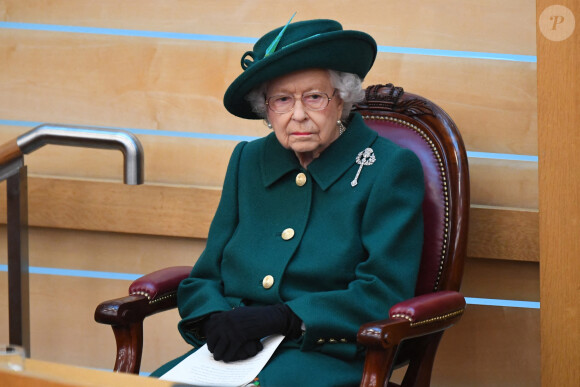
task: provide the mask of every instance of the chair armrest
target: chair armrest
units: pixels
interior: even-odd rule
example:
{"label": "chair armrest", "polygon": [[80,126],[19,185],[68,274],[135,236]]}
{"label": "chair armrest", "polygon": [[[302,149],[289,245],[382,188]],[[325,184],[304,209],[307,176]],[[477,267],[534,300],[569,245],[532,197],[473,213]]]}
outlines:
{"label": "chair armrest", "polygon": [[[390,319],[367,323],[360,327],[357,338],[359,343],[366,346],[367,350],[361,386],[382,386],[387,382],[394,368],[405,363],[409,364],[405,379],[409,376],[423,382],[418,385],[429,385],[431,370],[437,346],[444,330],[452,326],[459,320],[465,309],[465,299],[460,293],[453,291],[442,291],[415,297],[396,304],[389,311]],[[405,344],[401,345],[402,341],[416,337],[421,343],[412,347],[412,351],[401,351],[407,353],[400,353],[400,349],[405,349]]]}
{"label": "chair armrest", "polygon": [[98,305],[95,311],[95,320],[100,323],[112,325],[124,325],[141,321],[146,317],[156,313],[171,309],[176,307],[176,294],[179,283],[184,279],[188,277],[192,269],[192,266],[177,266],[162,269],[148,274],[139,278],[132,283],[129,288],[129,296],[106,301]]}
{"label": "chair armrest", "polygon": [[144,317],[177,307],[177,289],[180,282],[189,276],[192,266],[181,266],[162,269],[139,278],[132,283],[129,288],[129,296],[103,302],[95,309],[95,320],[100,323],[111,325],[117,345],[117,353],[114,367],[114,371],[138,374],[140,368],[143,345],[143,323]]}
{"label": "chair armrest", "polygon": [[358,331],[358,341],[365,346],[382,347],[395,346],[405,339],[427,335],[446,329],[452,326],[459,320],[465,309],[465,300],[461,293],[453,291],[442,291],[415,297],[396,304],[389,311],[390,319],[364,324]]}

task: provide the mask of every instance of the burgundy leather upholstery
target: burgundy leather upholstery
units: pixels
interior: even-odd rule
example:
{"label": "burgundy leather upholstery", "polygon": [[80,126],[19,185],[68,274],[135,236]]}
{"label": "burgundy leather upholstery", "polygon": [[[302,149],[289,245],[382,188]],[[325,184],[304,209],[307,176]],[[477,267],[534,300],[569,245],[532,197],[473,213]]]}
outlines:
{"label": "burgundy leather upholstery", "polygon": [[175,267],[169,267],[148,274],[135,280],[129,287],[129,294],[133,295],[137,294],[146,296],[150,301],[169,293],[175,293],[178,285],[184,279],[188,277],[192,269],[192,266],[177,266]]}
{"label": "burgundy leather upholstery", "polygon": [[465,299],[461,294],[455,291],[440,291],[440,292],[421,295],[395,305],[390,309],[389,314],[390,318],[405,318],[413,323],[428,321],[432,319],[440,318],[446,316],[456,313],[462,313],[465,306]]}
{"label": "burgundy leather upholstery", "polygon": [[371,86],[366,89],[366,99],[355,107],[370,127],[399,145],[414,151],[422,163],[425,179],[425,196],[423,204],[424,226],[424,237],[421,266],[415,291],[415,297],[392,306],[389,312],[390,319],[366,323],[361,327],[357,336],[358,342],[367,348],[364,373],[360,386],[395,385],[389,381],[392,369],[408,364],[402,386],[428,386],[437,346],[445,330],[458,322],[465,310],[465,299],[459,292],[463,270],[463,263],[467,247],[467,230],[469,210],[469,175],[466,151],[460,135],[453,121],[439,106],[420,96],[405,92],[402,88],[388,84]]}
{"label": "burgundy leather upholstery", "polygon": [[387,138],[399,145],[415,152],[419,158],[423,167],[425,186],[425,195],[423,203],[424,229],[424,236],[422,258],[415,294],[419,295],[431,292],[436,289],[441,261],[441,252],[444,245],[443,239],[445,224],[445,200],[440,169],[433,150],[426,140],[415,131],[401,123],[384,120],[366,119],[367,125],[376,131],[382,136]]}

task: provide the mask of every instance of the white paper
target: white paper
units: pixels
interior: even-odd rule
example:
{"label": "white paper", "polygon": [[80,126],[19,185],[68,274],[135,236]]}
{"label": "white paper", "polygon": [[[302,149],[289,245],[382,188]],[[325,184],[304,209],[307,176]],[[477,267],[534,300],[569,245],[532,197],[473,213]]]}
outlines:
{"label": "white paper", "polygon": [[169,381],[185,383],[196,386],[204,386],[235,387],[244,386],[252,381],[259,373],[266,364],[284,338],[282,335],[273,335],[262,340],[263,348],[256,356],[243,360],[227,363],[220,361],[216,361],[205,345],[179,363],[165,374],[160,377],[160,379]]}

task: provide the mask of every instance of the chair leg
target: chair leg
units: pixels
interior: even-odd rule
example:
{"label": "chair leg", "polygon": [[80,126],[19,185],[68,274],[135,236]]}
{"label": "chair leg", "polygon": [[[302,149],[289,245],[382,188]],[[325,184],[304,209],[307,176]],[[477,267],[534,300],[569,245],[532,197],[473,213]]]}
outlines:
{"label": "chair leg", "polygon": [[139,373],[143,347],[143,321],[126,325],[116,325],[112,326],[116,341],[117,347],[117,356],[114,368],[114,371],[118,372],[138,374]]}
{"label": "chair leg", "polygon": [[392,347],[375,349],[371,347],[367,348],[363,376],[360,387],[380,387],[387,386],[388,381],[392,368],[393,363],[397,350],[397,345]]}
{"label": "chair leg", "polygon": [[404,387],[430,387],[431,375],[435,357],[438,345],[444,332],[439,332],[425,337],[424,348],[411,358],[401,386]]}

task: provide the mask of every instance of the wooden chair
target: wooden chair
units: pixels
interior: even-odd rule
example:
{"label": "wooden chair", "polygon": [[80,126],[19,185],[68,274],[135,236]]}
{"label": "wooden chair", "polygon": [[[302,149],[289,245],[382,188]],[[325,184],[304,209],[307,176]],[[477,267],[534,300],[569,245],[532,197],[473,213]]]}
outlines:
{"label": "wooden chair", "polygon": [[[455,124],[443,110],[425,98],[405,92],[402,88],[387,84],[367,87],[365,101],[355,107],[370,127],[401,146],[411,149],[419,156],[424,170],[426,191],[423,206],[425,227],[422,260],[414,298],[402,302],[391,307],[388,320],[365,323],[358,332],[358,342],[367,348],[365,365],[361,386],[396,386],[389,379],[393,370],[402,366],[408,366],[401,386],[428,386],[437,348],[444,331],[459,320],[465,309],[465,299],[459,292],[466,249],[469,206],[469,182],[467,158],[463,143]],[[143,338],[143,319],[153,314],[176,307],[176,289],[181,280],[189,276],[191,265],[163,269],[140,278],[130,285],[129,296],[101,303],[95,311],[95,320],[112,326],[117,344],[116,371],[138,373],[141,361]]]}

